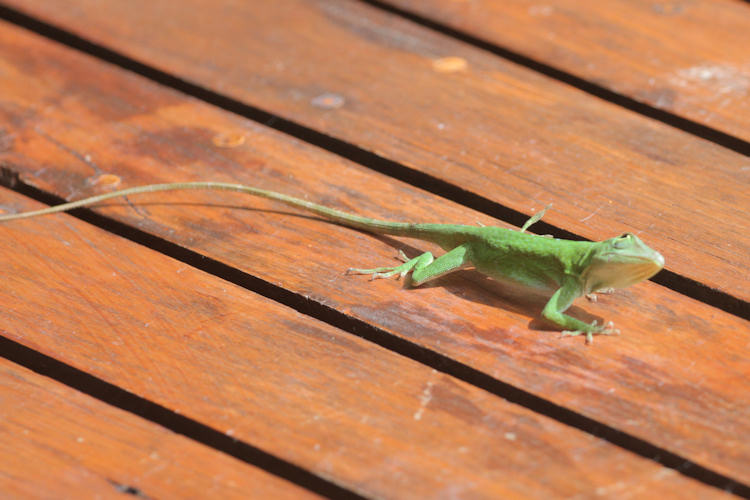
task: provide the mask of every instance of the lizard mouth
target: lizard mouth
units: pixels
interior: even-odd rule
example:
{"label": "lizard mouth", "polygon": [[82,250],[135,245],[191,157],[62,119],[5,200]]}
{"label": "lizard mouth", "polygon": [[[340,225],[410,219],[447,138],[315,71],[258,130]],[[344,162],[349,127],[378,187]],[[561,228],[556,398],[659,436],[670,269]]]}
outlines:
{"label": "lizard mouth", "polygon": [[649,279],[664,267],[664,258],[656,251],[647,256],[641,255],[624,256],[618,253],[616,262],[606,258],[590,269],[587,281],[594,289],[611,288],[624,288],[633,284]]}
{"label": "lizard mouth", "polygon": [[629,258],[633,261],[629,264],[627,264],[627,272],[632,274],[636,282],[642,281],[650,278],[660,271],[664,266],[665,262],[663,256],[657,252],[654,251],[650,256],[633,256]]}
{"label": "lizard mouth", "polygon": [[634,264],[631,268],[637,282],[649,279],[660,271],[664,265],[664,258],[658,253],[659,260],[654,259],[654,260],[645,259],[638,263]]}
{"label": "lizard mouth", "polygon": [[633,260],[632,267],[632,271],[641,278],[640,280],[648,279],[660,271],[664,266],[665,262],[664,257],[659,253],[654,251],[648,256],[633,256],[629,257]]}

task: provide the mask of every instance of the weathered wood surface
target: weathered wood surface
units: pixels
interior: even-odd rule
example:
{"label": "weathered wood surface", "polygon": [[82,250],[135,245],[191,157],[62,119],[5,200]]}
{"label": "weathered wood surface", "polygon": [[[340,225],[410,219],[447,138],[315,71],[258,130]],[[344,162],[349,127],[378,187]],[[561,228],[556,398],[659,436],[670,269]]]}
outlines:
{"label": "weathered wood surface", "polygon": [[[7,277],[1,292],[3,335],[133,393],[296,464],[363,495],[380,497],[429,498],[457,496],[484,498],[568,497],[583,491],[623,491],[677,498],[676,492],[697,498],[717,491],[645,459],[396,354],[146,248],[64,215],[3,227],[0,243],[0,265]],[[39,206],[6,191],[2,197],[25,209]],[[34,425],[54,416],[41,414]]]}
{"label": "weathered wood surface", "polygon": [[52,380],[0,358],[0,441],[0,489],[4,498],[131,498],[140,496],[147,498],[320,498],[306,490],[266,472],[121,410],[112,407]]}
{"label": "weathered wood surface", "polygon": [[[291,0],[257,3],[144,0],[130,2],[75,0],[63,3],[52,0],[9,0],[10,5],[181,78],[372,151],[522,213],[553,203],[545,221],[593,240],[628,231],[637,232],[665,255],[668,269],[743,300],[750,300],[747,271],[750,266],[750,234],[742,207],[750,207],[750,164],[747,157],[598,99],[488,53],[357,2],[338,0]],[[727,228],[736,228],[728,239]]]}
{"label": "weathered wood surface", "polygon": [[[750,362],[747,322],[650,283],[600,299],[599,304],[582,303],[575,311],[580,317],[613,319],[624,331],[622,337],[599,339],[592,349],[575,339],[562,341],[534,320],[541,306],[505,296],[499,288],[468,272],[424,288],[404,291],[399,283],[342,276],[349,265],[376,266],[390,261],[400,244],[302,217],[290,217],[271,204],[225,193],[176,193],[129,200],[132,205],[114,202],[99,211],[210,257],[475,368],[494,377],[741,480],[748,480],[750,445],[742,437],[750,432],[748,389]],[[371,216],[399,219],[425,219],[491,223],[490,219],[249,122],[139,78],[6,26],[0,32],[4,79],[0,81],[2,121],[13,125],[13,133],[6,135],[0,161],[20,171],[29,182],[69,198],[78,198],[106,188],[96,181],[115,175],[126,186],[165,181],[213,179],[255,184]],[[170,296],[183,288],[203,291],[203,286],[166,273],[164,279],[177,289],[129,284],[127,303]],[[227,349],[236,344],[250,351],[246,334],[229,340],[212,334],[200,338],[208,352],[219,349],[238,363],[248,354]],[[35,232],[41,223],[53,230],[66,223],[52,217],[18,222],[6,230]],[[23,265],[45,266],[58,249],[29,252]],[[179,346],[153,346],[140,337],[131,341],[145,352],[170,353]],[[302,321],[286,328],[278,344],[293,349],[285,337],[307,329]],[[231,314],[223,307],[204,316],[226,322]],[[115,257],[122,251],[95,245],[102,259]],[[121,322],[119,315],[107,309],[98,319]],[[96,282],[97,290],[120,290],[115,284]],[[380,368],[399,377],[402,370],[386,363]],[[145,375],[141,367],[128,377],[135,383]],[[311,361],[332,347],[326,344],[317,347]],[[4,198],[6,210],[24,208]],[[94,280],[105,271],[84,271]],[[267,370],[280,361],[274,354]],[[174,330],[194,331],[189,324]],[[43,61],[56,61],[54,71]],[[397,377],[384,384],[399,384]]]}
{"label": "weathered wood surface", "polygon": [[546,3],[530,0],[495,1],[491,0],[385,0],[384,2],[509,50],[655,107],[749,141],[750,131],[750,35],[748,28],[750,5],[743,0],[700,0],[657,2],[649,0],[564,0]]}

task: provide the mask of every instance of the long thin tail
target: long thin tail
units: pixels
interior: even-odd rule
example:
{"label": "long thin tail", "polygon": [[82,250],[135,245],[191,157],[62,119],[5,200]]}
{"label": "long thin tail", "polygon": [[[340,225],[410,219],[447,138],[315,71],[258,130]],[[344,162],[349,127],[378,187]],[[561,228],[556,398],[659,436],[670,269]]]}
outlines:
{"label": "long thin tail", "polygon": [[38,210],[14,214],[0,215],[0,222],[62,212],[100,202],[109,199],[123,196],[162,191],[183,190],[220,190],[240,192],[273,200],[314,213],[334,222],[350,227],[383,234],[399,235],[408,236],[413,234],[416,225],[410,223],[392,222],[358,216],[320,205],[287,195],[240,184],[216,182],[185,182],[183,183],[153,184],[124,189]]}

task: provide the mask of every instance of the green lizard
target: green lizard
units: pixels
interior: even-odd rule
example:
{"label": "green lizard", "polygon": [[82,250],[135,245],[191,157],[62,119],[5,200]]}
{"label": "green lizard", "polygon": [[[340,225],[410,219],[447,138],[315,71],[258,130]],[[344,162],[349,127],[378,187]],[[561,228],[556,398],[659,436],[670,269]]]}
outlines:
{"label": "green lizard", "polygon": [[413,285],[417,286],[457,270],[473,267],[479,272],[503,282],[510,282],[552,293],[542,312],[542,316],[564,330],[563,335],[586,335],[586,343],[591,343],[593,334],[617,334],[611,322],[604,325],[584,322],[563,313],[577,297],[606,289],[622,288],[650,278],[664,266],[664,258],[633,234],[629,233],[599,242],[573,241],[528,234],[525,229],[542,218],[544,210],[531,217],[519,231],[499,227],[420,223],[391,222],[358,216],[282,194],[245,185],[216,182],[188,182],[149,185],[120,190],[35,211],[0,216],[0,222],[65,211],[116,197],[149,192],[190,189],[202,189],[235,191],[275,200],[294,207],[309,211],[341,225],[374,233],[414,238],[438,244],[447,252],[436,259],[429,251],[409,260],[401,253],[402,265],[369,269],[348,269],[348,273],[370,274],[372,279],[411,275]]}

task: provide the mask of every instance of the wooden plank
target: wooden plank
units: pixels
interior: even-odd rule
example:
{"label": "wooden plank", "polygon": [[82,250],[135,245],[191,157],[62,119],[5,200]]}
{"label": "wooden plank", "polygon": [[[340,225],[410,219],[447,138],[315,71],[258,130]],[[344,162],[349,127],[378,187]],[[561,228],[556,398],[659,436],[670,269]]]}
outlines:
{"label": "wooden plank", "polygon": [[[624,331],[623,337],[600,339],[591,350],[578,341],[561,341],[536,320],[541,305],[509,296],[500,288],[470,273],[448,277],[432,286],[407,291],[391,281],[368,282],[360,277],[343,277],[343,270],[353,265],[376,266],[390,261],[402,242],[376,238],[315,220],[287,216],[278,206],[224,193],[175,193],[130,200],[134,205],[112,202],[101,212],[285,288],[314,303],[321,303],[472,367],[480,371],[731,476],[749,479],[750,443],[737,437],[750,434],[750,358],[747,322],[650,283],[601,298],[599,304],[580,304],[572,313],[586,319],[613,319]],[[3,53],[7,77],[0,82],[4,103],[0,108],[3,121],[15,125],[0,162],[20,170],[29,182],[67,197],[78,198],[107,188],[96,182],[111,174],[128,186],[154,182],[207,179],[252,183],[374,217],[411,220],[427,219],[490,224],[492,219],[402,184],[245,120],[225,113],[64,49],[11,29],[18,58]],[[66,70],[54,72],[20,54],[56,61]],[[4,200],[6,210],[23,210]],[[421,251],[429,246],[411,242]],[[12,227],[23,230],[25,220]]]}
{"label": "wooden plank", "polygon": [[[646,241],[663,253],[670,270],[745,301],[750,301],[746,271],[750,266],[750,232],[737,230],[727,239],[726,229],[748,227],[742,208],[750,205],[749,158],[607,103],[487,53],[357,2],[331,0],[266,2],[261,9],[252,3],[155,0],[128,2],[77,0],[62,4],[53,0],[14,0],[8,3],[97,42],[183,78],[387,157],[525,214],[553,202],[554,206],[544,220],[590,239],[602,239],[627,231],[645,235]],[[444,65],[445,57],[459,58],[467,67]],[[171,19],[167,30],[162,19]]]}
{"label": "wooden plank", "polygon": [[386,0],[385,3],[445,25],[632,98],[743,139],[750,141],[750,39],[747,28],[750,21],[750,7],[747,2],[735,0],[697,0],[682,2],[566,0],[545,4],[532,0],[495,1],[491,0],[462,1],[448,0]]}
{"label": "wooden plank", "polygon": [[255,467],[230,457],[119,409],[110,406],[45,377],[0,358],[0,420],[0,435],[3,445],[0,449],[0,490],[5,498],[109,498],[130,495],[146,498],[320,498],[306,490]]}
{"label": "wooden plank", "polygon": [[[480,498],[546,498],[599,489],[662,494],[672,498],[720,493],[715,490],[578,430],[573,429],[313,319],[150,250],[65,216],[60,221],[36,219],[17,227],[5,227],[0,242],[0,267],[8,278],[0,294],[4,307],[1,314],[4,335],[175,411],[295,463],[366,496],[420,498],[462,495]],[[36,205],[4,192],[2,197],[27,208]]]}

